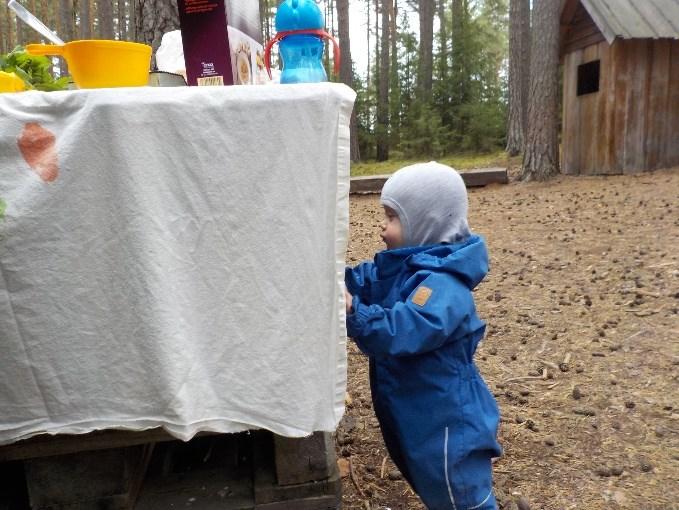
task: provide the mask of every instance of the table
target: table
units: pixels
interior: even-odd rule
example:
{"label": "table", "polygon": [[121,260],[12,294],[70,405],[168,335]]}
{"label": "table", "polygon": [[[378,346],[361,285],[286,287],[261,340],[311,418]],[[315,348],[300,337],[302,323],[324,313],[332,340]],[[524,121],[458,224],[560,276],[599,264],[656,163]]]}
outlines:
{"label": "table", "polygon": [[349,162],[349,121],[355,93],[343,85],[325,83],[301,85],[116,89],[0,94],[0,446],[39,434],[78,434],[107,429],[139,431],[160,427],[184,441],[201,432],[231,432],[261,428],[292,438],[335,429],[343,413],[346,378],[343,273],[348,224]]}

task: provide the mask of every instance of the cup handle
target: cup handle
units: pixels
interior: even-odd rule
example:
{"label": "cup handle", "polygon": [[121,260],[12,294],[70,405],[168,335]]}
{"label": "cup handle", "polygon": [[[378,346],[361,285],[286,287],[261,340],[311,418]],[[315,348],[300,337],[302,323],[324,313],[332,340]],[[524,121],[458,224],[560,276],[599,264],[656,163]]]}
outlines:
{"label": "cup handle", "polygon": [[339,75],[341,55],[339,44],[335,38],[322,29],[303,29],[299,30],[293,30],[280,32],[276,34],[274,38],[269,41],[265,48],[265,53],[264,57],[266,69],[271,80],[272,76],[270,65],[271,50],[274,44],[278,42],[288,35],[303,35],[301,34],[315,35],[319,37],[327,39],[332,42],[333,46],[334,74]]}
{"label": "cup handle", "polygon": [[61,45],[34,44],[33,44],[28,44],[25,48],[28,53],[33,55],[52,56],[63,56],[65,46]]}

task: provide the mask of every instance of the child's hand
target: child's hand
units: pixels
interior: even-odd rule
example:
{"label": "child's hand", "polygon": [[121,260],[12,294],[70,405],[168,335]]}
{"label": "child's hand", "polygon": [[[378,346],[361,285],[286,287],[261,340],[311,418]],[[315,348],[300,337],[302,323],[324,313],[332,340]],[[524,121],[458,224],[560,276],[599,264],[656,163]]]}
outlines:
{"label": "child's hand", "polygon": [[353,297],[347,290],[345,287],[345,293],[346,309],[346,313],[349,314],[351,313]]}

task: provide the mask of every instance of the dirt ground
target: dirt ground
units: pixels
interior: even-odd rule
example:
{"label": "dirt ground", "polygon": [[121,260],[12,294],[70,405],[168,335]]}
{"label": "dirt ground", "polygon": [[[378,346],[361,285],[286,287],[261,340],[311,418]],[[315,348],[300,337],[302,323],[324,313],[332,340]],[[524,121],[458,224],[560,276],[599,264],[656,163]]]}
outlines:
{"label": "dirt ground", "polygon": [[[477,362],[500,407],[502,418],[499,435],[505,454],[494,466],[496,492],[501,509],[625,509],[656,510],[679,509],[679,168],[636,176],[588,177],[562,177],[547,183],[514,183],[470,190],[470,226],[486,237],[491,258],[491,271],[475,292],[479,315],[488,323],[487,334],[477,353]],[[347,412],[337,433],[337,451],[343,478],[343,504],[345,509],[424,509],[388,458],[371,405],[366,358],[350,342]],[[347,262],[351,265],[372,257],[382,246],[379,234],[381,211],[377,195],[351,197],[351,234]]]}

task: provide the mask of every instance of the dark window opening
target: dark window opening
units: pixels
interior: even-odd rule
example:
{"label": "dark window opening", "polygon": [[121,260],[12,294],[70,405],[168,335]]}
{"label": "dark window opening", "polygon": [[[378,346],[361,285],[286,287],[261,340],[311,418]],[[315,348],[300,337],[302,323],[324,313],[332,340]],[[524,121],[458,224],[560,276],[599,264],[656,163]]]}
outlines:
{"label": "dark window opening", "polygon": [[600,60],[595,61],[580,65],[578,67],[577,96],[581,96],[587,94],[599,92],[600,72]]}

